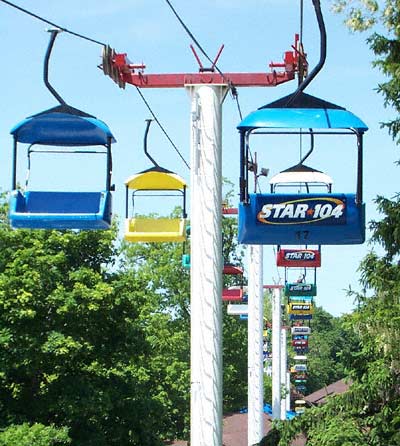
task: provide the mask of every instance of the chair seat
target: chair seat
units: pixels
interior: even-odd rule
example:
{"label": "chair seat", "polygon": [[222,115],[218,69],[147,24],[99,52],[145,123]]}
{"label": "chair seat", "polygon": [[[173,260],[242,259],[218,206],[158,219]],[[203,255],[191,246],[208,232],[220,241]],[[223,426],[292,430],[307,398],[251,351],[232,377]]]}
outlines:
{"label": "chair seat", "polygon": [[43,191],[28,191],[23,193],[15,189],[11,194],[9,208],[9,216],[12,228],[45,229],[78,229],[87,230],[108,229],[111,224],[111,218],[112,214],[111,205],[112,200],[111,193],[107,191],[95,192],[65,192]]}
{"label": "chair seat", "polygon": [[243,291],[242,287],[237,289],[223,289],[222,296],[222,300],[225,301],[242,301],[243,299]]}
{"label": "chair seat", "polygon": [[186,219],[182,218],[173,219],[169,218],[159,218],[155,219],[149,218],[134,218],[130,219],[126,219],[126,225],[124,239],[131,242],[182,242],[186,240]]}

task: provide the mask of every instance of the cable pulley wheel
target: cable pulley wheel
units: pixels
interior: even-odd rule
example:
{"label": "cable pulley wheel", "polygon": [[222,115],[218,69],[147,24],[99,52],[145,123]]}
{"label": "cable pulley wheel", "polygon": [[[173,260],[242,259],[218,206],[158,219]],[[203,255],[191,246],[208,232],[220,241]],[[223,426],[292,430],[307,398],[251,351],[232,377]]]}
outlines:
{"label": "cable pulley wheel", "polygon": [[109,45],[107,45],[103,47],[102,56],[102,68],[105,75],[111,76],[112,63],[111,60],[112,55],[112,51]]}

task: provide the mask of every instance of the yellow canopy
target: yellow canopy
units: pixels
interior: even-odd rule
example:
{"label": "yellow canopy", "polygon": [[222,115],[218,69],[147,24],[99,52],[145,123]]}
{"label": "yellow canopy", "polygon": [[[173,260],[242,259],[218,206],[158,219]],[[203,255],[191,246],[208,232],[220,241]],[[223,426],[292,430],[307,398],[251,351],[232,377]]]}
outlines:
{"label": "yellow canopy", "polygon": [[182,190],[186,186],[186,182],[182,178],[176,174],[172,173],[161,172],[155,171],[151,171],[147,172],[141,173],[132,176],[128,178],[125,182],[126,186],[130,189],[139,190]]}

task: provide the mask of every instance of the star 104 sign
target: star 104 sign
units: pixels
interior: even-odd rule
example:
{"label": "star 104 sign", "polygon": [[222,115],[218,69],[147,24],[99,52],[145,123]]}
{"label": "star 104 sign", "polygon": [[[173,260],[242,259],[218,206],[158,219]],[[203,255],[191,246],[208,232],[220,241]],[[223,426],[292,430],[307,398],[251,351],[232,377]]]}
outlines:
{"label": "star 104 sign", "polygon": [[277,253],[277,266],[284,267],[321,267],[321,253],[319,250],[303,249],[280,249]]}
{"label": "star 104 sign", "polygon": [[[238,237],[240,243],[251,244],[269,244],[286,245],[292,244],[325,245],[359,244],[364,242],[365,236],[365,219],[364,206],[356,203],[355,194],[332,194],[328,193],[314,194],[270,194],[250,194],[248,202],[239,204],[239,226]],[[301,259],[294,255],[289,255],[285,261],[295,260],[304,261],[308,259],[307,255],[300,255]]]}

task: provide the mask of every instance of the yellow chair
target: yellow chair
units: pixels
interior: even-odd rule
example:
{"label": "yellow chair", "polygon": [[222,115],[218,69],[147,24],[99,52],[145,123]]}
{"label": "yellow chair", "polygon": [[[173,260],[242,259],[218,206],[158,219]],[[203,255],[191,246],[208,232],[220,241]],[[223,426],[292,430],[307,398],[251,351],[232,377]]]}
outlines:
{"label": "yellow chair", "polygon": [[[182,242],[186,240],[186,182],[179,176],[158,166],[132,176],[126,180],[126,207],[125,240],[132,242]],[[175,192],[173,195],[181,196],[183,200],[183,209],[181,218],[173,218],[129,217],[128,212],[129,190],[132,190],[132,199],[138,196],[137,193],[143,191],[159,191],[161,196],[170,196],[171,192]]]}

